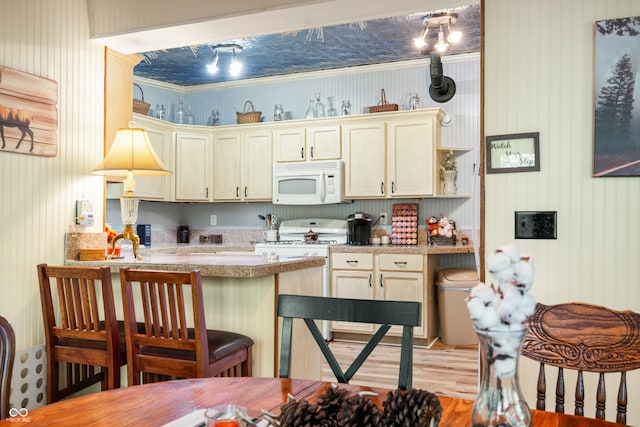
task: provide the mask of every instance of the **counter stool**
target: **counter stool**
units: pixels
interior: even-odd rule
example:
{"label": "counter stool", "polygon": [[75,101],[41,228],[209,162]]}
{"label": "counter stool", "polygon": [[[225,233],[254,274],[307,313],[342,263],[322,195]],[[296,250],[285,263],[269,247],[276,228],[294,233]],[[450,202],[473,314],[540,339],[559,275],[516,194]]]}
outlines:
{"label": "counter stool", "polygon": [[[109,267],[51,266],[41,264],[37,266],[45,333],[45,343],[47,366],[47,384],[46,389],[47,403],[53,403],[100,381],[102,390],[118,388],[120,384],[120,368],[126,361],[126,348],[120,336],[116,319],[111,276]],[[61,376],[61,369],[64,365],[66,373]]]}
{"label": "counter stool", "polygon": [[[243,335],[231,332],[206,329],[200,271],[158,271],[121,268],[120,275],[122,290],[128,363],[128,381],[130,385],[176,378],[251,376],[252,350],[253,340]],[[144,323],[143,330],[138,331],[136,322]]]}

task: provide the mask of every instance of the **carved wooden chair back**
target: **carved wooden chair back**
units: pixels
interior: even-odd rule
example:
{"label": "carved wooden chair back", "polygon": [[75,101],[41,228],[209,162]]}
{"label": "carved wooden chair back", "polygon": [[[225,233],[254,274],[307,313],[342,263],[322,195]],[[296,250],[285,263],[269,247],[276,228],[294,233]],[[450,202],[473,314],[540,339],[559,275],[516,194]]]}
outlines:
{"label": "carved wooden chair back", "polygon": [[[125,347],[119,337],[114,304],[111,274],[108,267],[52,266],[41,264],[37,266],[45,333],[45,341],[47,365],[47,403],[53,403],[95,383],[101,382],[102,390],[118,388],[120,384],[120,367],[126,360]],[[60,374],[62,365],[67,369],[65,375]],[[96,365],[102,369],[96,370]]]}
{"label": "carved wooden chair back", "polygon": [[15,355],[15,337],[13,329],[8,321],[4,317],[0,316],[0,420],[8,416],[10,402],[9,402],[11,379],[14,359]]}
{"label": "carved wooden chair back", "polygon": [[[303,319],[337,379],[341,383],[348,383],[383,338],[392,325],[398,325],[403,327],[398,385],[400,389],[410,389],[412,384],[413,327],[420,325],[420,302],[379,301],[292,295],[278,295],[277,315],[283,318],[281,350],[279,376],[288,379],[291,367],[292,327],[294,318]],[[377,331],[354,360],[346,372],[342,370],[333,353],[327,344],[314,320],[325,320],[367,323],[380,325]]]}
{"label": "carved wooden chair back", "polygon": [[[242,335],[224,331],[207,330],[206,324],[200,271],[159,271],[122,268],[120,273],[125,321],[125,333],[128,353],[128,380],[130,385],[179,378],[226,376],[251,376],[251,347],[254,341]],[[137,326],[137,322],[145,324],[142,329]]]}
{"label": "carved wooden chair back", "polygon": [[582,303],[566,303],[555,305],[545,305],[538,303],[530,321],[530,329],[523,343],[522,354],[540,363],[537,387],[537,409],[545,410],[546,385],[545,365],[558,367],[558,374],[556,384],[555,412],[565,413],[565,398],[564,369],[577,370],[577,382],[575,390],[575,415],[584,416],[584,372],[598,373],[595,419],[605,419],[606,392],[605,385],[605,374],[619,373],[620,377],[616,403],[617,407],[616,422],[626,424],[627,399],[626,372],[640,368],[640,314],[630,311],[616,311],[605,307]]}

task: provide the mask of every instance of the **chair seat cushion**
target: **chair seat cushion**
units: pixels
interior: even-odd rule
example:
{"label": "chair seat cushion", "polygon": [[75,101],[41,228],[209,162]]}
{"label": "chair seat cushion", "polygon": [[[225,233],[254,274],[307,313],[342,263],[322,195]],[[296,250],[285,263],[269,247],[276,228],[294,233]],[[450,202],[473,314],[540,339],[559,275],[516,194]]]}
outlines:
{"label": "chair seat cushion", "polygon": [[[252,339],[244,335],[228,331],[212,330],[207,330],[207,335],[209,350],[209,363],[212,363],[225,357],[242,350],[251,347],[254,343]],[[140,350],[140,354],[196,361],[196,356],[195,351],[181,350],[172,349],[148,346],[143,346]],[[188,329],[189,336],[193,338],[193,329]]]}

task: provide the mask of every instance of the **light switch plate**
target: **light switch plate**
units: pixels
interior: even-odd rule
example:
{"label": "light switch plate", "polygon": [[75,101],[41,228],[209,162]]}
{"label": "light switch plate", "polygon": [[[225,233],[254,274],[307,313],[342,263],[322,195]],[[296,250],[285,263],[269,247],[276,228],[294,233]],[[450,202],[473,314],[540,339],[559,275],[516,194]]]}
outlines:
{"label": "light switch plate", "polygon": [[557,211],[515,211],[515,239],[557,239]]}
{"label": "light switch plate", "polygon": [[75,223],[82,226],[92,226],[94,223],[94,219],[93,206],[91,201],[87,200],[76,200],[76,219]]}

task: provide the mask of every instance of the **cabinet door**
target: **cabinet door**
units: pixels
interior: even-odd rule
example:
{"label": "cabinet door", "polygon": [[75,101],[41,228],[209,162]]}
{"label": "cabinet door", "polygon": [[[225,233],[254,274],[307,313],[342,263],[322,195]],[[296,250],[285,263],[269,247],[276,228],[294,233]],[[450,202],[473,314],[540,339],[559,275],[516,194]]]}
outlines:
{"label": "cabinet door", "polygon": [[244,200],[249,200],[253,201],[258,200],[271,201],[272,197],[272,137],[270,131],[263,130],[247,132],[243,135],[241,165],[242,163],[242,184],[241,195]]}
{"label": "cabinet door", "polygon": [[[143,199],[164,200],[172,200],[172,183],[174,178],[170,175],[163,175],[161,176],[144,176],[136,177],[136,186],[135,195]],[[142,125],[146,131],[151,144],[155,152],[169,170],[173,170],[173,144],[171,132],[165,129],[155,127],[151,124],[145,123]]]}
{"label": "cabinet door", "polygon": [[387,142],[384,122],[376,121],[367,121],[362,123],[346,125],[342,125],[343,145],[343,159],[345,163],[345,198],[380,198],[386,196],[386,162]]}
{"label": "cabinet door", "polygon": [[240,162],[241,136],[240,132],[231,132],[233,133],[214,134],[213,149],[213,169],[212,173],[213,179],[212,185],[213,201],[231,201],[240,200],[241,196],[241,175]]}
{"label": "cabinet door", "polygon": [[306,156],[305,149],[305,129],[301,127],[299,128],[292,128],[276,129],[274,132],[274,158],[275,162],[298,162],[305,161]]}
{"label": "cabinet door", "polygon": [[[331,293],[332,297],[358,299],[375,299],[373,279],[373,271],[365,271],[333,270],[331,281]],[[332,322],[331,330],[345,332],[368,333],[374,333],[374,325],[349,322]]]}
{"label": "cabinet door", "polygon": [[[424,313],[424,286],[422,273],[408,272],[384,271],[379,273],[377,293],[377,299],[400,301],[416,301],[421,303],[422,312]],[[423,337],[425,328],[425,320],[422,314],[421,325],[414,328],[414,337]],[[402,328],[398,326],[392,326],[388,334],[398,335],[402,335]]]}
{"label": "cabinet door", "polygon": [[196,134],[176,133],[176,158],[175,173],[176,193],[175,197],[177,201],[209,201],[210,157],[210,141],[208,135],[202,134]]}
{"label": "cabinet door", "polygon": [[306,138],[307,156],[308,160],[325,160],[340,159],[341,155],[341,143],[340,126],[337,125],[333,126],[322,126],[308,127],[306,130]]}
{"label": "cabinet door", "polygon": [[434,173],[435,151],[433,137],[433,125],[432,120],[421,120],[419,121],[389,121],[389,143],[390,147],[389,170],[390,184],[389,193],[391,197],[422,196],[434,195]]}

